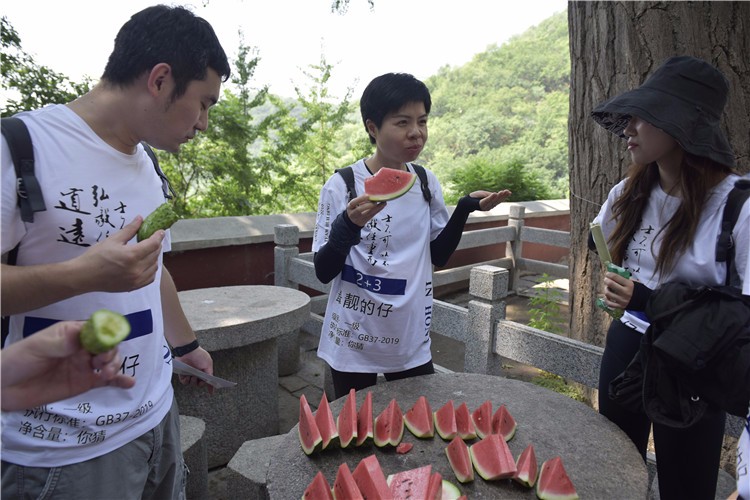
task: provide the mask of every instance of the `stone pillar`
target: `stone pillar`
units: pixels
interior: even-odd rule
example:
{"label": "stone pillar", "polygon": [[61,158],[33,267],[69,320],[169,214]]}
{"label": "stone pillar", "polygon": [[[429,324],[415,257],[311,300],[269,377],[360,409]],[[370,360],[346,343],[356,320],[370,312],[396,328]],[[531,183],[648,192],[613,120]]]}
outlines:
{"label": "stone pillar", "polygon": [[[297,285],[289,280],[289,261],[299,255],[299,230],[296,225],[288,224],[279,224],[274,227],[274,241],[276,245],[274,249],[274,285],[297,289]],[[299,329],[277,337],[278,353],[278,364],[279,376],[286,376],[296,373],[299,369],[300,356]]]}
{"label": "stone pillar", "polygon": [[468,304],[467,329],[465,355],[465,372],[488,374],[500,374],[501,364],[498,358],[494,355],[495,339],[495,326],[497,321],[505,318],[506,306],[504,299],[508,292],[509,270],[494,266],[484,265],[472,268],[470,277],[469,292],[472,297]]}
{"label": "stone pillar", "polygon": [[506,251],[506,257],[512,258],[512,266],[508,284],[508,290],[517,291],[521,269],[522,255],[522,244],[521,237],[524,225],[525,207],[518,204],[511,204],[508,222],[508,226],[516,228],[516,236],[514,240],[510,242],[510,251]]}

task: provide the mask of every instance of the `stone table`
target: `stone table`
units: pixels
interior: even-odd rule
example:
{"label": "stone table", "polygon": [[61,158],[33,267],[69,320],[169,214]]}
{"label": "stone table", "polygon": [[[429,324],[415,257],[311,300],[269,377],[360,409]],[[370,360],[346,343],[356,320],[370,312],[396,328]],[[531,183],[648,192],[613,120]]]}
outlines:
{"label": "stone table", "polygon": [[[581,498],[646,498],[648,477],[646,466],[632,443],[620,429],[588,406],[559,394],[526,382],[487,375],[459,373],[424,376],[379,384],[357,394],[357,408],[361,405],[367,390],[372,390],[374,418],[395,398],[404,413],[424,394],[434,411],[451,399],[456,407],[464,401],[472,412],[486,400],[491,400],[494,411],[503,403],[519,425],[516,434],[508,444],[515,458],[529,443],[533,444],[539,463],[559,455]],[[375,453],[386,475],[430,464],[445,479],[451,480],[469,498],[515,498],[536,499],[535,493],[509,480],[487,482],[475,473],[475,481],[465,484],[458,483],[443,451],[448,443],[436,435],[431,439],[417,439],[405,428],[403,442],[413,443],[414,447],[406,454],[396,454],[394,447],[378,448],[374,444],[357,448],[328,449],[307,457],[300,448],[297,425],[284,438],[283,442],[271,457],[267,485],[270,499],[283,500],[302,497],[303,492],[319,470],[323,472],[330,485],[334,482],[338,466],[345,461],[352,472],[362,458]],[[342,408],[344,397],[330,404],[335,417]]]}
{"label": "stone table", "polygon": [[202,347],[212,354],[214,366],[214,375],[238,383],[235,387],[215,390],[212,396],[206,390],[181,385],[175,376],[173,383],[180,413],[201,418],[206,424],[206,436],[207,460],[209,468],[226,465],[246,440],[278,434],[278,355],[277,338],[297,331],[309,316],[310,300],[308,295],[295,289],[273,286],[233,286],[199,289],[179,292],[178,296],[188,319]]}

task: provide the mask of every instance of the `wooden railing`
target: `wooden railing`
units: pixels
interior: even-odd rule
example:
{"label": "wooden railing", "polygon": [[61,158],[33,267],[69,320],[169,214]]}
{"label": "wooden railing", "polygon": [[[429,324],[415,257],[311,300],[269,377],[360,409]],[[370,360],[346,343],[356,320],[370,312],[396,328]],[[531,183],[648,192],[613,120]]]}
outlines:
{"label": "wooden railing", "polygon": [[[469,293],[471,297],[466,308],[439,300],[434,301],[431,328],[433,332],[463,343],[465,347],[464,371],[487,374],[500,374],[501,358],[507,358],[551,373],[596,389],[603,348],[583,342],[507,320],[505,316],[505,299],[509,293],[516,293],[521,272],[526,271],[558,278],[569,278],[568,266],[564,265],[523,258],[522,247],[525,242],[538,243],[565,248],[570,248],[570,236],[568,232],[528,227],[524,225],[524,207],[515,205],[510,208],[509,226],[464,232],[458,249],[470,248],[506,243],[505,255],[492,261],[434,272],[433,287],[469,280]],[[316,277],[311,253],[299,253],[299,231],[296,225],[283,224],[275,226],[274,268],[276,285],[296,288],[300,286],[322,293],[312,299],[310,318],[302,328],[305,332],[316,336],[320,335],[330,285],[323,284]],[[736,437],[741,434],[743,422],[740,418],[730,417],[727,421],[727,434]]]}

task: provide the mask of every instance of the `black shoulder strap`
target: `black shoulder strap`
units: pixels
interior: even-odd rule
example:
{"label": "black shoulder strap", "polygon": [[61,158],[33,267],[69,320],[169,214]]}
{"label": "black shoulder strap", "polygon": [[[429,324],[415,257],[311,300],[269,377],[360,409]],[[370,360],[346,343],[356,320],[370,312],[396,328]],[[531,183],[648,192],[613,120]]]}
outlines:
{"label": "black shoulder strap", "polygon": [[431,203],[432,196],[428,184],[427,175],[425,170],[423,166],[417,164],[411,163],[420,181],[420,185],[424,199],[429,203]]}
{"label": "black shoulder strap", "polygon": [[15,168],[17,180],[17,198],[21,213],[21,217],[24,222],[34,222],[34,212],[45,211],[46,208],[39,184],[34,173],[34,158],[31,138],[24,122],[16,117],[4,117],[1,121],[2,134],[6,139]]}
{"label": "black shoulder strap", "polygon": [[348,199],[351,200],[357,197],[354,180],[353,170],[351,166],[349,166],[342,168],[334,171],[343,177],[347,188]]}
{"label": "black shoulder strap", "polygon": [[721,228],[716,248],[716,258],[717,262],[727,262],[727,273],[726,284],[730,285],[730,276],[733,270],[734,245],[733,230],[740,213],[744,204],[750,197],[750,180],[746,179],[740,179],[735,183],[735,187],[730,192],[723,212]]}
{"label": "black shoulder strap", "polygon": [[159,166],[159,162],[157,157],[152,148],[146,143],[142,142],[142,146],[149,157],[152,161],[157,174],[160,178],[162,182],[162,187],[165,199],[170,200],[174,197],[175,194],[168,179]]}

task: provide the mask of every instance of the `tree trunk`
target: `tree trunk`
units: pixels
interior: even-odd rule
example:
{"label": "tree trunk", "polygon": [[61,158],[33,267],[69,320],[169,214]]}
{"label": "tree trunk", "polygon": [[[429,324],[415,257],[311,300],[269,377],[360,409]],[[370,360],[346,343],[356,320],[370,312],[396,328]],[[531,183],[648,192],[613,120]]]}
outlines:
{"label": "tree trunk", "polygon": [[629,160],[624,142],[599,126],[591,118],[591,111],[600,102],[637,86],[669,56],[690,55],[704,59],[718,67],[730,81],[730,93],[722,124],[736,155],[738,171],[750,171],[750,36],[747,24],[750,19],[750,2],[597,2],[568,2],[571,64],[569,143],[571,234],[572,247],[570,280],[571,336],[598,345],[602,344],[610,318],[594,306],[602,278],[602,268],[597,256],[587,248],[589,223],[597,213],[611,187],[624,176]]}

